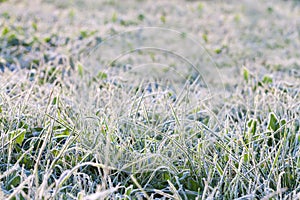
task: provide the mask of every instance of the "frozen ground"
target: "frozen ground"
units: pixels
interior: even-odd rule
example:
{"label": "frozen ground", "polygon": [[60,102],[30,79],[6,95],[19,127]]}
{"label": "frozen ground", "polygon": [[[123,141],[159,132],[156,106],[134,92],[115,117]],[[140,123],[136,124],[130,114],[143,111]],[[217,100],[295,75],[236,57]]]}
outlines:
{"label": "frozen ground", "polygon": [[300,199],[299,113],[300,107],[300,4],[298,0],[291,1],[243,0],[239,1],[129,0],[120,1],[112,0],[34,0],[30,1],[10,0],[0,1],[0,199],[130,199],[195,199],[264,199],[273,198]]}

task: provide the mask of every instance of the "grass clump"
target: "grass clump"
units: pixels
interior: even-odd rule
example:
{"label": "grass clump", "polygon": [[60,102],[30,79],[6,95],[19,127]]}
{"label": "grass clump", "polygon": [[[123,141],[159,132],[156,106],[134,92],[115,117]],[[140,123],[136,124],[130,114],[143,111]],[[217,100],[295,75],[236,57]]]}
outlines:
{"label": "grass clump", "polygon": [[106,198],[171,198],[184,199],[213,197],[230,199],[237,198],[293,198],[299,195],[299,112],[299,88],[295,85],[285,85],[275,81],[264,81],[265,77],[259,79],[248,71],[246,80],[222,103],[216,103],[209,107],[205,101],[197,101],[197,108],[183,101],[177,104],[160,90],[154,90],[148,96],[140,91],[125,92],[124,88],[106,82],[108,77],[102,75],[88,84],[87,95],[94,104],[79,106],[73,79],[82,80],[82,72],[63,81],[58,85],[45,80],[42,84],[35,84],[38,78],[32,82],[21,70],[10,74],[10,78],[1,89],[1,116],[0,120],[1,132],[1,194],[6,198],[21,198],[25,199],[38,198],[86,198],[91,199]]}

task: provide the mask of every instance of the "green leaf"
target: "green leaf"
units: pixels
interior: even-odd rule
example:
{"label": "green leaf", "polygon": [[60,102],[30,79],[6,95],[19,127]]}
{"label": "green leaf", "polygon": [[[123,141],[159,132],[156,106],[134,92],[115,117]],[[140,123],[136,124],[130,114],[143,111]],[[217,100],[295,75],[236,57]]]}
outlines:
{"label": "green leaf", "polygon": [[155,62],[156,58],[155,60],[155,53],[151,52],[149,54],[152,61]]}
{"label": "green leaf", "polygon": [[7,12],[3,12],[2,15],[2,17],[6,18],[4,19],[9,19],[10,17],[9,13]]}
{"label": "green leaf", "polygon": [[247,125],[249,129],[248,130],[250,131],[247,131],[253,135],[255,135],[257,128],[257,120],[255,119],[250,119],[247,124]]}
{"label": "green leaf", "polygon": [[244,68],[243,71],[243,76],[245,81],[248,82],[249,80],[249,73],[248,69]]}
{"label": "green leaf", "polygon": [[72,20],[74,20],[75,16],[75,12],[74,9],[71,9],[68,14],[69,18]]}
{"label": "green leaf", "polygon": [[204,5],[201,3],[199,3],[197,7],[198,12],[201,13],[203,10]]}
{"label": "green leaf", "polygon": [[114,12],[111,19],[113,21],[111,22],[116,22],[118,18],[117,15],[117,14],[118,13]]}
{"label": "green leaf", "polygon": [[166,16],[165,15],[161,15],[160,20],[162,21],[160,22],[166,23]]}
{"label": "green leaf", "polygon": [[2,31],[2,36],[3,36],[7,35],[10,31],[8,27],[4,27],[4,29]]}
{"label": "green leaf", "polygon": [[82,64],[78,62],[77,65],[78,72],[81,78],[82,76],[83,78],[84,70],[83,65]]}
{"label": "green leaf", "polygon": [[18,134],[20,135],[16,138],[16,143],[20,145],[22,145],[23,142],[25,138],[26,130],[24,129],[20,129]]}
{"label": "green leaf", "polygon": [[219,164],[220,163],[216,162],[216,166],[218,173],[219,171],[220,176],[222,176],[224,172],[222,168]]}
{"label": "green leaf", "polygon": [[133,185],[130,185],[130,186],[126,188],[125,193],[125,195],[130,196],[133,189]]}
{"label": "green leaf", "polygon": [[143,14],[139,14],[138,17],[139,20],[142,21],[144,20],[145,16]]}
{"label": "green leaf", "polygon": [[18,129],[14,131],[13,130],[10,134],[10,138],[13,139],[15,138],[15,142],[20,145],[22,145],[23,142],[25,138],[26,130],[22,128],[21,128],[19,129]]}
{"label": "green leaf", "polygon": [[287,124],[285,123],[287,123],[285,119],[281,119],[280,122],[280,126],[283,126]]}
{"label": "green leaf", "polygon": [[187,38],[187,33],[185,32],[181,32],[180,36],[182,36],[180,37],[184,39]]}
{"label": "green leaf", "polygon": [[245,154],[244,155],[244,159],[243,157],[244,161],[244,162],[248,162],[250,159],[249,158],[249,154],[247,153]]}
{"label": "green leaf", "polygon": [[218,54],[219,54],[223,51],[219,48],[217,49],[215,49],[215,53]]}
{"label": "green leaf", "polygon": [[47,37],[43,39],[45,40],[44,41],[47,43],[49,43],[51,41],[51,37]]}
{"label": "green leaf", "polygon": [[20,42],[16,35],[15,34],[11,34],[8,38],[7,40],[8,44],[12,46],[16,46],[20,44]]}
{"label": "green leaf", "polygon": [[21,180],[20,176],[18,175],[14,175],[16,176],[12,176],[11,179],[8,180],[7,189],[9,190],[16,187],[20,184]]}
{"label": "green leaf", "polygon": [[264,75],[262,82],[265,84],[271,84],[273,82],[272,78],[266,75],[265,77]]}
{"label": "green leaf", "polygon": [[56,97],[54,97],[52,101],[52,105],[56,105],[58,101],[58,98]]}
{"label": "green leaf", "polygon": [[87,31],[82,31],[84,30],[80,31],[80,38],[82,38],[83,39],[88,37],[89,35]]}
{"label": "green leaf", "polygon": [[272,13],[273,12],[273,8],[272,7],[268,7],[267,9],[268,13]]}
{"label": "green leaf", "polygon": [[268,127],[267,125],[268,130],[277,131],[280,126],[279,125],[279,121],[275,114],[272,112],[269,114],[269,116]]}
{"label": "green leaf", "polygon": [[234,17],[234,21],[237,23],[240,22],[240,15],[238,14],[237,13]]}
{"label": "green leaf", "polygon": [[97,78],[102,79],[106,79],[107,78],[107,74],[103,72],[99,72],[97,76]]}
{"label": "green leaf", "polygon": [[54,148],[51,152],[55,157],[59,155],[59,150],[55,149]]}
{"label": "green leaf", "polygon": [[32,27],[36,32],[38,28],[37,29],[37,24],[33,22],[32,25]]}
{"label": "green leaf", "polygon": [[202,39],[207,43],[208,42],[208,38],[207,34],[204,33],[202,36]]}
{"label": "green leaf", "polygon": [[286,121],[285,119],[281,119],[279,123],[278,128],[282,129],[281,130],[277,132],[274,136],[274,138],[279,139],[283,138],[285,137],[286,129],[285,130]]}

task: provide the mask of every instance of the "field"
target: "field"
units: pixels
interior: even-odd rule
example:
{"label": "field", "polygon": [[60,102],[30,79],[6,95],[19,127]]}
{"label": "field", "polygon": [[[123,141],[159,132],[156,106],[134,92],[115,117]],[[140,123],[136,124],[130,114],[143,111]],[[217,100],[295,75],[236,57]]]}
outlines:
{"label": "field", "polygon": [[300,1],[262,0],[223,1],[163,0],[156,1],[146,0],[34,0],[30,1],[10,0],[0,0],[0,199],[83,199],[87,200],[106,199],[300,199]]}

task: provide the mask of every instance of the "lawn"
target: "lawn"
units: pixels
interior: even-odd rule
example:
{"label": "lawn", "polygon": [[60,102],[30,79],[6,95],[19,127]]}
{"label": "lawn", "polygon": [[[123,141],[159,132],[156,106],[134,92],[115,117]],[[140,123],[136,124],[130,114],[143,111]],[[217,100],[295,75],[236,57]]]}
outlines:
{"label": "lawn", "polygon": [[0,199],[83,199],[87,200],[106,199],[300,199],[300,4],[298,0],[284,1],[244,0],[240,1],[146,0],[36,0],[30,1],[0,0]]}

